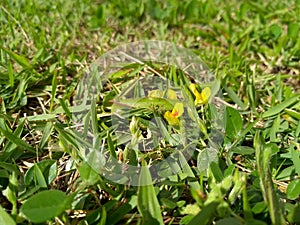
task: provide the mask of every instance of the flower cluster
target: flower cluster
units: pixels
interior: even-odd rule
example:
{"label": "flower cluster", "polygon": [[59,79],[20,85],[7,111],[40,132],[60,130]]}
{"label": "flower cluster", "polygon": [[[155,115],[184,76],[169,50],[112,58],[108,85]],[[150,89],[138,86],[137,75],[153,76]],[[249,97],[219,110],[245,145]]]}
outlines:
{"label": "flower cluster", "polygon": [[[184,108],[183,103],[179,102],[176,102],[172,111],[167,111],[164,113],[164,117],[167,121],[169,125],[174,126],[179,126],[180,118],[184,112]],[[198,91],[195,84],[191,84],[190,86],[190,90],[191,90],[195,97],[195,106],[207,104],[209,100],[211,94],[211,90],[209,87],[205,87],[201,92]],[[169,99],[173,100],[177,100],[176,92],[170,89],[166,90],[168,91],[153,90],[149,92],[148,97],[161,98],[166,97]]]}

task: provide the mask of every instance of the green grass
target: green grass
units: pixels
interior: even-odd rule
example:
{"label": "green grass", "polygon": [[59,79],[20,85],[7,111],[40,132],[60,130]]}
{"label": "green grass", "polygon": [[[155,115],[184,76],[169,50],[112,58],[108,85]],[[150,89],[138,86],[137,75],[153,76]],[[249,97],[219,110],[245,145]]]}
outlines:
{"label": "green grass", "polygon": [[[213,224],[299,224],[300,166],[300,94],[300,1],[237,1],[188,0],[182,1],[161,1],[141,0],[136,2],[79,0],[69,1],[56,0],[47,2],[40,0],[4,0],[0,7],[0,201],[0,224],[162,224]],[[195,154],[187,163],[182,155],[178,155],[179,163],[172,166],[182,166],[180,173],[153,185],[136,187],[113,183],[94,171],[93,163],[84,161],[78,135],[70,129],[75,124],[72,119],[74,92],[83,75],[96,59],[115,47],[122,44],[142,40],[157,40],[173,42],[191,50],[205,62],[220,81],[225,104],[224,139],[212,152],[205,147],[206,139],[197,141]],[[147,69],[132,65],[131,77],[112,75],[111,81],[115,85],[106,90],[103,101],[95,102],[85,121],[91,123],[93,131],[98,132],[99,136],[93,144],[99,146],[104,141],[109,153],[113,156],[123,152],[125,161],[133,165],[151,164],[168,155],[170,150],[166,147],[158,149],[154,155],[150,153],[135,155],[116,140],[106,113],[110,113],[109,102],[126,81],[142,74]],[[210,120],[215,114],[213,106],[208,105],[198,110],[205,128],[209,130]],[[167,68],[160,69],[152,65],[161,74],[165,74],[182,88],[187,84],[175,75],[181,72]],[[182,131],[174,129],[156,121],[166,134],[182,135]],[[139,184],[151,181],[149,170],[143,169]],[[138,123],[145,123],[140,113],[142,109],[138,108],[135,113]],[[169,172],[163,167],[161,173]],[[154,114],[148,110],[149,117]],[[170,136],[167,142],[173,142]]]}

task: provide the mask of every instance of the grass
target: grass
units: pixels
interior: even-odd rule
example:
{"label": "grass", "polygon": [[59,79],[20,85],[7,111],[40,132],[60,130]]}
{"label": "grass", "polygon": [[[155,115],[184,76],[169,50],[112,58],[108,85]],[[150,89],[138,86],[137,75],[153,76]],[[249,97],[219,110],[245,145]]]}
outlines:
{"label": "grass", "polygon": [[[213,1],[209,0],[161,1],[140,0],[136,2],[77,0],[72,1],[4,0],[0,7],[0,181],[0,221],[5,224],[206,224],[299,224],[300,164],[300,106],[299,102],[300,78],[300,35],[300,1]],[[124,142],[120,144],[112,129],[110,102],[127,82],[154,69],[161,75],[167,76],[187,92],[186,96],[195,97],[189,92],[187,80],[180,80],[180,72],[155,65],[146,68],[133,64],[130,69],[113,74],[101,101],[97,98],[84,121],[98,134],[93,143],[79,142],[78,133],[72,131],[75,93],[85,72],[95,60],[116,46],[138,40],[158,40],[172,42],[191,50],[205,62],[220,81],[225,111],[223,141],[211,151],[205,147],[208,140],[197,140],[194,155],[187,160],[178,153],[178,162],[170,165],[180,167],[180,173],[170,176],[164,164],[159,170],[165,179],[153,185],[148,183],[152,180],[150,170],[143,168],[137,183],[150,185],[137,187],[110,181],[95,171],[102,155],[90,155],[89,160],[84,160],[81,143],[98,146],[104,142],[108,153],[131,165],[154,164],[168,155],[173,149],[167,146],[160,146],[154,153],[138,153]],[[203,121],[202,133],[212,125],[210,120],[214,117],[214,105],[208,104],[198,108],[198,114]],[[156,112],[150,110],[146,101],[148,117],[144,119],[145,107],[138,107],[133,116],[137,118],[135,126],[146,128]],[[167,144],[172,143],[172,137],[184,137],[183,132],[170,127],[164,119],[155,123],[168,137]]]}

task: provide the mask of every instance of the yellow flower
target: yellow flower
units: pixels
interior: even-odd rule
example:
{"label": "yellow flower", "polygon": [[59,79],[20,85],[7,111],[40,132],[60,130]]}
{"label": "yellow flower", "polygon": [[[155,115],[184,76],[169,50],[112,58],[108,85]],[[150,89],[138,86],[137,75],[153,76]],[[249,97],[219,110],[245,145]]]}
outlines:
{"label": "yellow flower", "polygon": [[148,93],[148,97],[157,98],[162,98],[166,95],[167,98],[173,100],[177,100],[176,92],[170,89],[166,90],[168,91],[152,90]]}
{"label": "yellow flower", "polygon": [[167,98],[173,100],[177,100],[176,92],[170,89],[168,89],[167,92]]}
{"label": "yellow flower", "polygon": [[173,111],[172,109],[172,113],[171,111],[166,111],[164,115],[164,117],[171,126],[178,126],[179,124],[179,118],[184,112],[184,108],[182,103],[177,102],[174,106]]}
{"label": "yellow flower", "polygon": [[207,103],[211,94],[211,89],[209,87],[205,87],[200,94],[196,89],[196,85],[195,84],[191,84],[190,87],[191,91],[192,91],[196,98],[195,99],[195,105],[202,105]]}
{"label": "yellow flower", "polygon": [[148,97],[157,98],[162,98],[164,94],[165,93],[159,90],[152,90],[148,93]]}

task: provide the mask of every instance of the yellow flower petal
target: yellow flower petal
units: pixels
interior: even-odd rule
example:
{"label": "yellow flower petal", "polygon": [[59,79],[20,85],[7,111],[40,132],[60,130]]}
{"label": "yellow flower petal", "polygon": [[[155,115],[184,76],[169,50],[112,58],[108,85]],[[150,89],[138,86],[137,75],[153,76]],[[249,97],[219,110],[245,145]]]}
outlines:
{"label": "yellow flower petal", "polygon": [[166,111],[164,115],[164,117],[171,126],[175,126],[179,125],[179,119],[173,115],[170,111]]}
{"label": "yellow flower petal", "polygon": [[179,118],[184,112],[184,108],[182,103],[177,102],[174,107],[172,111],[173,112],[167,111],[165,112],[164,117],[171,126],[178,126],[179,124]]}
{"label": "yellow flower petal", "polygon": [[167,91],[153,90],[148,93],[148,97],[158,98],[162,98],[165,97],[165,93],[166,95],[166,96],[168,99],[177,100],[176,92],[174,90],[168,89]]}
{"label": "yellow flower petal", "polygon": [[196,89],[196,85],[195,84],[191,84],[190,87],[191,90],[195,96],[195,105],[199,105],[206,104],[208,101],[211,94],[211,89],[209,87],[205,87],[200,94]]}
{"label": "yellow flower petal", "polygon": [[158,98],[162,98],[164,94],[162,91],[158,90],[153,90],[148,93],[148,97]]}
{"label": "yellow flower petal", "polygon": [[176,92],[174,90],[168,89],[167,92],[167,98],[173,100],[177,100]]}
{"label": "yellow flower petal", "polygon": [[196,95],[196,93],[199,93],[196,88],[196,86],[193,82],[192,84],[189,85],[191,86],[189,86],[194,95]]}
{"label": "yellow flower petal", "polygon": [[206,104],[208,101],[210,97],[211,93],[211,89],[208,87],[206,87],[202,90],[201,95],[203,103],[204,104]]}
{"label": "yellow flower petal", "polygon": [[177,118],[181,116],[184,112],[184,108],[182,103],[177,102],[174,107],[172,111],[172,115],[176,117]]}

